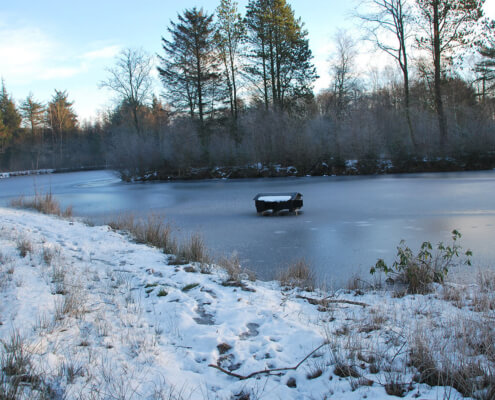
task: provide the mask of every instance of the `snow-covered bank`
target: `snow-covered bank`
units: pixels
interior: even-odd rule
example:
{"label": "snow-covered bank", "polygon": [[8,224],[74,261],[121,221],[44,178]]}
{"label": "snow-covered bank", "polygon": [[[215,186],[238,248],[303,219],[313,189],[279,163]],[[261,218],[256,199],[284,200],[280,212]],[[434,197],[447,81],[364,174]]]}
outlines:
{"label": "snow-covered bank", "polygon": [[18,176],[36,175],[40,175],[49,174],[55,172],[55,170],[53,169],[41,169],[37,170],[30,170],[18,171],[4,172],[0,172],[0,179],[3,179]]}
{"label": "snow-covered bank", "polygon": [[[197,265],[168,265],[169,257],[156,249],[135,243],[106,227],[90,227],[81,223],[24,211],[0,208],[0,337],[4,344],[1,358],[4,364],[16,347],[23,349],[26,363],[19,371],[25,379],[19,389],[29,397],[29,388],[49,392],[51,398],[184,399],[364,399],[387,399],[387,393],[401,393],[407,398],[436,399],[461,397],[457,390],[444,386],[431,387],[418,381],[421,360],[442,361],[447,372],[450,364],[472,362],[489,377],[488,370],[494,371],[493,326],[495,303],[491,279],[481,286],[447,286],[430,295],[395,297],[389,292],[337,292],[325,301],[307,301],[322,298],[323,294],[282,290],[276,282],[246,282],[244,286],[225,286],[225,272],[216,269],[210,274],[201,274]],[[3,365],[0,387],[11,385],[16,375]],[[255,371],[281,369],[242,380],[228,373],[245,377]],[[488,399],[488,383],[473,392]],[[286,369],[297,365],[322,344],[323,346],[295,369]]]}

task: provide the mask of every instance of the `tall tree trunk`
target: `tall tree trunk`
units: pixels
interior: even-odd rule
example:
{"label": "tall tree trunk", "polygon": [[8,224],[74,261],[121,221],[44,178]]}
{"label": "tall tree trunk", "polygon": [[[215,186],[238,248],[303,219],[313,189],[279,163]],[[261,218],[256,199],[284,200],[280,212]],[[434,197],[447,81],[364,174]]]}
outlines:
{"label": "tall tree trunk", "polygon": [[134,124],[137,134],[140,135],[140,129],[138,117],[138,107],[135,103],[132,107]]}
{"label": "tall tree trunk", "polygon": [[270,32],[269,54],[270,58],[270,73],[271,81],[272,97],[272,101],[273,105],[278,106],[278,102],[276,90],[275,66],[274,56],[275,58],[274,49],[274,45],[273,32]]}
{"label": "tall tree trunk", "polygon": [[434,69],[434,94],[440,134],[440,144],[442,148],[446,145],[448,133],[442,98],[441,87],[441,48],[440,37],[439,14],[439,0],[433,0],[433,27],[434,33],[433,47]]}
{"label": "tall tree trunk", "polygon": [[410,112],[410,94],[409,79],[407,57],[405,43],[402,43],[402,52],[403,60],[401,64],[401,68],[403,72],[404,97],[405,105],[405,111],[408,128],[411,142],[415,150],[417,149],[418,145],[415,136],[413,128],[412,123]]}
{"label": "tall tree trunk", "polygon": [[200,58],[198,54],[196,62],[197,74],[197,82],[198,100],[198,104],[200,123],[202,127],[203,125],[204,118],[203,115],[203,103],[201,75],[201,67]]}
{"label": "tall tree trunk", "polygon": [[268,95],[268,85],[267,81],[266,60],[266,54],[265,47],[266,45],[264,39],[262,39],[262,54],[263,74],[264,94],[265,104],[265,108],[267,111],[269,106]]}
{"label": "tall tree trunk", "polygon": [[231,77],[232,91],[233,103],[234,119],[237,119],[238,115],[237,96],[237,90],[235,73],[235,69],[234,56],[230,50],[229,52],[231,71]]}

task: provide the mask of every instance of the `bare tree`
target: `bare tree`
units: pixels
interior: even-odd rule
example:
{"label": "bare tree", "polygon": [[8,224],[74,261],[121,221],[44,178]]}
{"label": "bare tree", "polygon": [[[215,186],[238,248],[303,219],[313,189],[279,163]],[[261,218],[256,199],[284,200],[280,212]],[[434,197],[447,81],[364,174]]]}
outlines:
{"label": "bare tree", "polygon": [[[408,40],[411,34],[412,13],[407,0],[363,0],[361,5],[368,9],[368,13],[357,14],[357,17],[364,21],[367,35],[366,38],[374,43],[377,48],[394,58],[398,64],[402,72],[403,78],[404,102],[404,107],[411,141],[414,147],[417,147],[412,126],[410,112],[410,98],[409,79],[408,56]],[[387,40],[390,36],[394,39],[391,41]]]}
{"label": "bare tree", "polygon": [[442,96],[442,89],[441,85],[445,69],[443,63],[456,47],[467,44],[469,35],[472,31],[474,25],[483,15],[482,8],[485,0],[416,0],[421,15],[420,26],[423,31],[423,35],[417,38],[419,46],[426,49],[431,53],[434,69],[434,96],[440,134],[440,145],[443,146],[447,143],[448,131]]}
{"label": "bare tree", "polygon": [[357,45],[354,39],[344,30],[339,30],[335,36],[336,50],[330,60],[330,71],[333,77],[333,90],[335,98],[335,103],[337,114],[340,118],[351,100],[351,93],[357,86],[357,81],[354,67],[357,54]]}
{"label": "bare tree", "polygon": [[140,49],[132,49],[128,48],[121,51],[117,57],[115,66],[107,70],[110,76],[107,80],[100,83],[100,88],[108,88],[116,93],[120,102],[124,105],[129,108],[132,114],[134,127],[137,133],[141,134],[141,122],[139,119],[139,111],[150,99],[152,94],[153,82],[151,72],[153,65],[151,56]]}

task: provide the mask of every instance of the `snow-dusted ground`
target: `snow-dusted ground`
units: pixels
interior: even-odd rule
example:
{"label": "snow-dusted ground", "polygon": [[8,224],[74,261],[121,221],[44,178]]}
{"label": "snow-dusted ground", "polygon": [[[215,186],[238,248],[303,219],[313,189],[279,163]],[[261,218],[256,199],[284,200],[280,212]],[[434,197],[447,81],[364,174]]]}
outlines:
{"label": "snow-dusted ground", "polygon": [[[299,296],[321,299],[322,293],[302,293],[295,290],[282,290],[277,282],[245,282],[244,286],[224,286],[225,272],[215,268],[212,274],[202,274],[198,265],[168,265],[169,257],[157,249],[136,243],[106,226],[91,227],[81,223],[24,211],[0,208],[0,334],[4,364],[12,337],[18,337],[24,352],[30,359],[26,374],[42,377],[43,385],[33,378],[23,385],[26,397],[33,396],[29,388],[50,389],[50,397],[73,399],[323,399],[384,399],[394,384],[407,398],[438,399],[463,397],[454,389],[417,383],[413,380],[416,369],[409,364],[412,345],[443,362],[474,360],[483,368],[494,368],[495,360],[466,347],[464,338],[486,346],[486,334],[493,345],[493,329],[486,321],[493,321],[495,315],[488,297],[481,303],[482,288],[475,286],[449,286],[430,295],[395,297],[389,292],[368,292],[364,294],[342,290],[331,294],[332,303],[314,305]],[[260,370],[294,367],[315,349],[325,343],[296,369],[261,373],[243,381],[209,365],[217,365],[225,371],[244,376]],[[0,369],[4,387],[13,379]]]}

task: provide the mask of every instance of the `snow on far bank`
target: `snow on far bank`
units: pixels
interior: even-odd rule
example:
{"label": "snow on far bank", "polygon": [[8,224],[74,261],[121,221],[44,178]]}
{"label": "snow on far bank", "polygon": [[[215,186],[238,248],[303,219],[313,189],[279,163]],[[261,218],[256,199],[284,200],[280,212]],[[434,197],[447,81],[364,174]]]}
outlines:
{"label": "snow on far bank", "polygon": [[48,174],[52,173],[56,170],[52,169],[42,169],[38,170],[28,170],[20,171],[4,172],[0,172],[0,179],[2,179],[18,176],[35,175]]}
{"label": "snow on far bank", "polygon": [[[437,350],[423,355],[454,362],[459,361],[458,339],[464,334],[472,340],[493,332],[482,323],[495,317],[493,308],[477,309],[453,296],[448,302],[441,289],[432,295],[395,297],[386,292],[336,292],[326,302],[308,301],[304,298],[321,298],[323,294],[284,290],[275,282],[246,282],[245,286],[225,286],[225,272],[216,269],[210,274],[202,274],[198,265],[168,265],[169,257],[157,249],[135,243],[106,226],[90,227],[81,223],[24,211],[0,208],[0,339],[9,344],[14,334],[21,338],[26,353],[30,355],[29,374],[43,377],[43,384],[33,385],[39,389],[49,387],[52,398],[185,399],[384,399],[395,390],[410,399],[461,398],[457,389],[415,382],[416,368],[411,366],[411,347],[418,341]],[[494,361],[479,354],[468,354],[483,368],[493,368]],[[282,369],[242,380],[227,373],[243,376],[269,369]],[[295,369],[285,369],[295,367],[319,346],[323,346]],[[4,383],[11,378],[0,369]]]}

